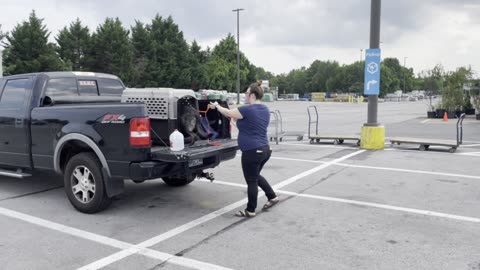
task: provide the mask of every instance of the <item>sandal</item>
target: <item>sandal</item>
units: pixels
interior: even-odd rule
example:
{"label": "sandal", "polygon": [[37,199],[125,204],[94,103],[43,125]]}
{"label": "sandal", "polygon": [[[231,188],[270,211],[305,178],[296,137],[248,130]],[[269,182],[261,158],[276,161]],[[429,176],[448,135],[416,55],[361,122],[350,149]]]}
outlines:
{"label": "sandal", "polygon": [[263,208],[261,209],[266,210],[272,207],[279,202],[279,200],[278,196],[274,198],[267,201],[267,202],[263,207]]}
{"label": "sandal", "polygon": [[253,213],[246,210],[242,210],[238,211],[235,215],[235,216],[240,217],[244,217],[251,218],[256,216],[256,214],[254,211]]}

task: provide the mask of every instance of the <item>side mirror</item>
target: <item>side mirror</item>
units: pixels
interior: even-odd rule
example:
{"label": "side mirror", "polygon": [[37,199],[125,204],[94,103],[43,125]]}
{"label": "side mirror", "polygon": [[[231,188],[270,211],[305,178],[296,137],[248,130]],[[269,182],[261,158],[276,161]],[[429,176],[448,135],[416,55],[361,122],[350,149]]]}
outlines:
{"label": "side mirror", "polygon": [[42,106],[46,107],[47,106],[53,106],[55,102],[54,101],[51,97],[47,96],[46,95],[43,99]]}

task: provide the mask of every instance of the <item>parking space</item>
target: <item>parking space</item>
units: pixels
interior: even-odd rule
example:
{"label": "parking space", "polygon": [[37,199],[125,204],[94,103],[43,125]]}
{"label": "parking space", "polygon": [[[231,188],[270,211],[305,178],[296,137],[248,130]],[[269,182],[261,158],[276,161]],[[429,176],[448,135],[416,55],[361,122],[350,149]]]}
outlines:
{"label": "parking space", "polygon": [[[342,163],[331,168],[329,175],[324,171],[309,176],[300,181],[288,186],[284,190],[300,193],[306,193],[319,196],[325,196],[337,198],[419,209],[474,217],[478,215],[478,203],[480,199],[480,177],[477,172],[470,175],[462,175],[435,173],[425,170],[416,172],[409,169],[402,171],[394,170],[394,168],[409,168],[408,164],[403,167],[396,164],[391,167],[362,166],[351,167],[351,165]],[[398,159],[402,159],[402,153],[392,153],[398,155]],[[395,163],[396,159],[390,158],[391,163]],[[415,168],[414,163],[410,168]],[[356,164],[360,162],[349,162]]]}
{"label": "parking space", "polygon": [[160,180],[154,180],[140,185],[131,183],[127,185],[126,193],[116,200],[107,211],[93,215],[86,215],[75,211],[68,201],[63,189],[54,190],[16,199],[0,202],[0,207],[10,209],[83,230],[114,238],[123,241],[134,243],[142,241],[155,235],[162,231],[167,231],[171,229],[223,207],[225,205],[239,200],[244,197],[244,191],[217,185],[203,185],[193,184],[185,187],[177,188],[169,187]]}
{"label": "parking space", "polygon": [[[455,269],[465,269],[468,264],[479,263],[478,252],[480,243],[472,239],[480,236],[477,224],[459,222],[377,209],[346,204],[305,199],[294,197],[276,208],[264,213],[253,219],[211,234],[203,239],[198,239],[197,235],[206,230],[202,228],[188,232],[153,248],[167,250],[172,253],[180,252],[185,256],[203,261],[212,262],[235,269]],[[218,227],[217,219],[205,225],[205,227]]]}
{"label": "parking space", "polygon": [[2,269],[74,269],[82,266],[90,261],[99,259],[119,250],[117,249],[88,240],[73,236],[47,228],[21,221],[15,218],[7,217],[3,215],[3,211],[0,210],[0,228],[2,235],[0,242],[0,264]]}
{"label": "parking space", "polygon": [[[363,151],[353,145],[309,144],[306,140],[299,142],[288,140],[272,146],[273,153],[262,174],[270,181],[282,199],[278,205],[267,211],[259,211],[266,199],[260,191],[258,215],[250,220],[233,216],[235,212],[246,207],[246,188],[238,156],[214,169],[216,181],[196,181],[187,186],[177,188],[169,187],[160,180],[147,181],[141,184],[127,183],[126,193],[118,197],[106,211],[93,215],[80,214],[70,206],[62,188],[62,179],[50,174],[42,174],[23,180],[0,178],[0,228],[4,237],[0,238],[0,263],[4,269],[283,269],[480,269],[478,253],[480,249],[480,168],[476,165],[480,160],[480,144],[475,136],[480,132],[479,123],[469,123],[469,131],[464,139],[470,143],[453,154],[442,151],[417,151],[412,147],[400,148],[387,145],[385,151]],[[387,115],[387,132],[390,125],[393,131],[409,130],[412,125],[442,126],[436,132],[446,135],[446,125],[423,123],[418,117],[398,116],[402,106],[396,104]],[[305,102],[286,107],[289,114],[283,117],[297,125],[303,115],[291,108],[303,109]],[[346,105],[342,103],[341,108],[349,113],[365,109],[362,104]],[[415,135],[434,136],[416,127]],[[338,122],[342,119],[337,115],[325,112]],[[354,129],[350,126],[339,130]]]}

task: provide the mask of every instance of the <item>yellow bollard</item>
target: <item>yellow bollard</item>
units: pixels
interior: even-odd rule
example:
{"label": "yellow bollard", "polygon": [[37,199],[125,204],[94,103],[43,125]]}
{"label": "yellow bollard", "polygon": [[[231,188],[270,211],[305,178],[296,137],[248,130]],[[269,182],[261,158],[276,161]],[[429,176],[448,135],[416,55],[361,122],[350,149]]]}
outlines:
{"label": "yellow bollard", "polygon": [[360,148],[362,149],[375,150],[382,150],[384,149],[385,139],[385,127],[383,126],[373,127],[367,126],[363,126],[361,129],[361,143]]}

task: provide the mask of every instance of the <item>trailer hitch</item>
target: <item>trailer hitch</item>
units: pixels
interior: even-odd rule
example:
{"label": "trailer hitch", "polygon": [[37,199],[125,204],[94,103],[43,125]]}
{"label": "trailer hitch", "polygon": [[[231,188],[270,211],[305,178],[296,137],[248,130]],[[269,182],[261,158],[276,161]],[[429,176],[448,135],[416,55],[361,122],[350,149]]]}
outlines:
{"label": "trailer hitch", "polygon": [[211,181],[212,182],[213,182],[215,178],[213,173],[206,172],[202,172],[197,176],[200,178],[205,178]]}

